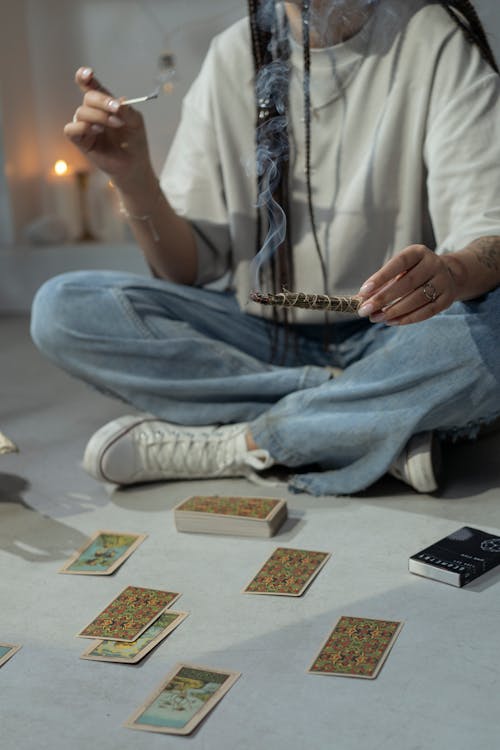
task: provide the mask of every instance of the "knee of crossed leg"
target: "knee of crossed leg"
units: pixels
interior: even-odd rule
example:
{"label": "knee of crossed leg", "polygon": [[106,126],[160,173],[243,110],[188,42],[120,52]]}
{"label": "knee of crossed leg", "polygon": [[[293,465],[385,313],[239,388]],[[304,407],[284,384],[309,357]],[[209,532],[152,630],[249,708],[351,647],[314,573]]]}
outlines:
{"label": "knee of crossed leg", "polygon": [[74,272],[57,276],[44,283],[37,292],[33,301],[31,315],[31,336],[34,343],[41,352],[54,361],[63,363],[78,346],[79,335],[84,319],[80,305],[76,304],[75,293],[75,287],[82,283],[85,272]]}

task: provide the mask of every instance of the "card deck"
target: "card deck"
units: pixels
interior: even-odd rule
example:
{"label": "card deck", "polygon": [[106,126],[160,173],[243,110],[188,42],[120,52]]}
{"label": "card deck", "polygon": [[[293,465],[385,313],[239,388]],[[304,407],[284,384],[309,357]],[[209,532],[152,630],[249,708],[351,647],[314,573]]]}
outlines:
{"label": "card deck", "polygon": [[284,499],[253,497],[227,496],[194,496],[183,501],[174,508],[174,518],[177,530],[187,532],[230,534],[247,536],[268,537],[276,533],[287,517],[287,506]]}
{"label": "card deck", "polygon": [[300,596],[307,588],[331,556],[331,553],[278,547],[264,564],[257,574],[244,589],[244,593],[290,596]]}
{"label": "card deck", "polygon": [[108,640],[132,642],[137,640],[142,634],[159,616],[163,611],[179,597],[179,593],[129,586],[124,589],[96,618],[79,633],[77,637],[96,638]]}
{"label": "card deck", "polygon": [[403,625],[402,621],[393,621],[343,616],[337,622],[308,671],[312,673],[356,677],[368,679],[374,679],[378,674]]}
{"label": "card deck", "polygon": [[95,533],[65,564],[59,571],[60,573],[80,575],[111,575],[137,548],[148,536],[143,534],[126,533],[100,530]]}
{"label": "card deck", "polygon": [[146,701],[124,725],[128,728],[147,731],[180,735],[190,734],[236,682],[241,673],[187,664],[177,664],[161,685]]}
{"label": "card deck", "polygon": [[0,667],[11,658],[15,653],[21,649],[21,644],[12,644],[0,642]]}
{"label": "card deck", "polygon": [[409,569],[412,573],[459,587],[464,586],[490,570],[500,565],[500,535],[495,534],[471,527],[466,526],[459,529],[410,557],[409,562]]}
{"label": "card deck", "polygon": [[136,641],[132,642],[101,640],[90,646],[79,658],[100,661],[134,664],[140,661],[168,635],[187,617],[189,613],[170,610],[166,610],[160,616]]}
{"label": "card deck", "polygon": [[276,533],[287,517],[287,506],[284,500],[271,497],[248,497],[209,495],[196,495],[185,500],[174,508],[175,525],[178,531],[186,531],[210,534],[238,534],[242,536],[254,536],[269,537]]}

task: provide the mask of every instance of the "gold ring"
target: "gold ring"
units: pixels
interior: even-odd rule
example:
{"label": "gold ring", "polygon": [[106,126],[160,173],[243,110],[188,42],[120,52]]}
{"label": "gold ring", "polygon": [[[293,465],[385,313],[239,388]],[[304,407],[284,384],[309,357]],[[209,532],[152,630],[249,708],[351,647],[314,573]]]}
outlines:
{"label": "gold ring", "polygon": [[435,287],[430,280],[423,285],[422,290],[425,297],[429,302],[433,302],[438,298],[438,293]]}

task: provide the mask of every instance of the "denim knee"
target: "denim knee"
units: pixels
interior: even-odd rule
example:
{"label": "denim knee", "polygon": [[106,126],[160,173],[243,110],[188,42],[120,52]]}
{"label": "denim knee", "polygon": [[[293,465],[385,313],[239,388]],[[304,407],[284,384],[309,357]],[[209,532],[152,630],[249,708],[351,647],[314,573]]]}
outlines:
{"label": "denim knee", "polygon": [[31,336],[34,343],[42,352],[47,353],[54,349],[56,331],[59,331],[58,327],[54,324],[57,317],[58,300],[59,296],[64,291],[64,277],[58,276],[44,283],[38,290],[33,301],[31,311]]}
{"label": "denim knee", "polygon": [[78,316],[71,303],[72,292],[75,285],[82,282],[86,272],[71,272],[56,276],[43,284],[37,292],[32,303],[31,318],[31,337],[38,349],[52,359],[58,360],[72,338],[72,332],[78,328]]}

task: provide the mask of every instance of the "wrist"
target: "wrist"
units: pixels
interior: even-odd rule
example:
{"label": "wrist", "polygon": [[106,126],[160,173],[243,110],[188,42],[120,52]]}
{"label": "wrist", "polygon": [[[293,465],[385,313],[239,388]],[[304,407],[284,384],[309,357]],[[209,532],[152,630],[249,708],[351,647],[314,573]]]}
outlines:
{"label": "wrist", "polygon": [[467,265],[457,252],[449,252],[442,256],[443,261],[446,266],[455,287],[455,301],[464,299],[465,290],[467,289],[468,272]]}
{"label": "wrist", "polygon": [[155,243],[159,243],[161,238],[154,218],[154,214],[158,203],[163,194],[157,179],[155,183],[147,193],[149,200],[147,210],[139,209],[134,201],[129,198],[128,203],[122,193],[120,197],[119,208],[120,212],[130,224],[142,224],[146,226]]}
{"label": "wrist", "polygon": [[128,174],[126,177],[121,179],[113,178],[113,183],[120,195],[121,202],[131,213],[147,213],[151,208],[152,202],[156,200],[161,190],[158,178],[152,169],[143,173],[132,175]]}

